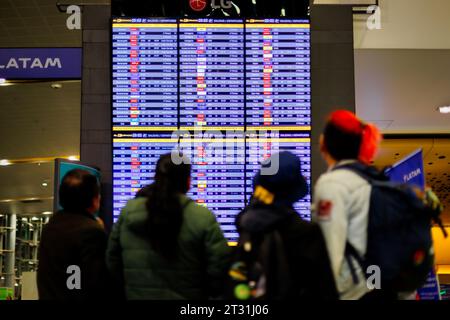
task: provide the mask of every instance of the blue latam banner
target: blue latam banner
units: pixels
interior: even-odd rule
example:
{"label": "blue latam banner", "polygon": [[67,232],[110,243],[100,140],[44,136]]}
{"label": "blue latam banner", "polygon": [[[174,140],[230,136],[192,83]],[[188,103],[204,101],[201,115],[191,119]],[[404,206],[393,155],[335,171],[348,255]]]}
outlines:
{"label": "blue latam banner", "polygon": [[0,77],[9,80],[34,79],[81,79],[82,63],[82,48],[0,48]]}
{"label": "blue latam banner", "polygon": [[404,159],[400,161],[387,171],[387,173],[393,182],[394,181],[406,183],[413,184],[421,188],[422,190],[425,189],[425,178],[423,162],[423,152],[421,148]]}
{"label": "blue latam banner", "polygon": [[[389,170],[386,172],[392,181],[414,184],[424,190],[425,188],[425,178],[423,160],[423,152],[421,148],[397,163]],[[431,270],[429,274],[425,285],[417,291],[417,295],[420,300],[441,300],[439,283],[438,278],[434,270]]]}

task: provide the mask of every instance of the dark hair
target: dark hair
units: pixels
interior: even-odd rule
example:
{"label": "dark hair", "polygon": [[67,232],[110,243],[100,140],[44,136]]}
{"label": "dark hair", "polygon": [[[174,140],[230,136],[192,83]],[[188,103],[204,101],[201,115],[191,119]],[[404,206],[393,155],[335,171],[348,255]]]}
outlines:
{"label": "dark hair", "polygon": [[84,211],[90,207],[95,197],[97,197],[100,193],[100,188],[98,179],[87,171],[79,169],[73,169],[64,176],[59,189],[59,202],[65,211]]}
{"label": "dark hair", "polygon": [[169,259],[174,258],[177,248],[178,238],[183,220],[183,208],[179,198],[179,194],[185,194],[188,190],[188,182],[191,172],[191,165],[183,162],[180,164],[175,164],[172,160],[171,154],[166,154],[161,156],[157,163],[154,182],[146,204],[148,215],[148,235],[152,248],[161,255]]}
{"label": "dark hair", "polygon": [[351,132],[347,132],[339,128],[334,124],[332,122],[328,122],[325,128],[324,133],[324,140],[325,146],[328,152],[332,157],[338,161],[348,159],[358,159],[359,157],[361,142],[362,138],[360,134],[358,134]]}

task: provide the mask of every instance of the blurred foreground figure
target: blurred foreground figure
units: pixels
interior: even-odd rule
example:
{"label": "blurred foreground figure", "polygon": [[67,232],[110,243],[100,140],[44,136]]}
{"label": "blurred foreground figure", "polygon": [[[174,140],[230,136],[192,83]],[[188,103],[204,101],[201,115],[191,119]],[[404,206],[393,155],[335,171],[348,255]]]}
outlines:
{"label": "blurred foreground figure", "polygon": [[84,170],[75,169],[67,173],[64,177],[60,187],[59,194],[60,204],[64,210],[55,213],[43,230],[39,251],[39,265],[37,275],[39,298],[45,300],[93,300],[104,299],[111,291],[107,289],[108,281],[106,265],[104,260],[107,240],[106,234],[102,225],[95,216],[100,206],[100,187],[97,178]]}
{"label": "blurred foreground figure", "polygon": [[371,190],[371,186],[367,180],[351,170],[332,170],[336,167],[348,164],[360,163],[367,165],[373,160],[380,141],[380,135],[377,129],[372,125],[363,123],[353,113],[346,111],[336,111],[330,117],[320,141],[321,152],[329,167],[329,171],[321,176],[315,187],[314,198],[315,213],[312,218],[319,223],[324,233],[328,248],[334,274],[341,299],[359,299],[369,291],[365,279],[365,270],[354,262],[355,273],[359,281],[353,281],[351,269],[346,258],[346,244],[350,243],[361,256],[366,255],[368,218]]}
{"label": "blurred foreground figure", "polygon": [[[293,209],[293,204],[308,194],[308,187],[305,179],[301,174],[301,167],[300,158],[289,152],[281,152],[271,156],[254,179],[254,190],[250,203],[240,214],[237,219],[237,226],[240,237],[235,259],[229,272],[229,280],[228,291],[231,298],[243,300],[254,299],[283,300],[287,299],[302,300],[328,300],[337,299],[337,294],[324,239],[320,229],[318,225],[302,220],[297,212]],[[270,173],[269,166],[276,170]]]}
{"label": "blurred foreground figure", "polygon": [[328,172],[321,176],[316,185],[314,195],[314,212],[313,219],[319,223],[324,233],[338,290],[342,299],[394,300],[423,286],[433,266],[434,258],[431,225],[433,221],[441,225],[439,217],[442,209],[430,190],[423,192],[416,187],[408,184],[391,182],[384,171],[380,171],[369,165],[375,156],[381,140],[381,135],[375,126],[364,122],[348,111],[340,110],[331,114],[320,140],[321,152],[329,167]]}
{"label": "blurred foreground figure", "polygon": [[230,250],[213,213],[206,208],[197,204],[185,195],[190,188],[191,166],[186,158],[182,157],[183,162],[176,165],[169,154],[161,156],[157,163],[154,183],[135,199],[129,201],[123,209],[120,217],[111,234],[107,252],[107,264],[115,278],[125,289],[127,299],[204,299],[221,295],[223,288],[223,283],[228,266]]}

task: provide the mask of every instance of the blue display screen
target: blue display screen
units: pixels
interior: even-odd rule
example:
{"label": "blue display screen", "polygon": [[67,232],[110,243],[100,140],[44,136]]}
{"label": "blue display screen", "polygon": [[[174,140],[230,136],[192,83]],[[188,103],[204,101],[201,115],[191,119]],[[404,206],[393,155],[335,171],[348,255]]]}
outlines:
{"label": "blue display screen", "polygon": [[61,159],[55,159],[55,172],[54,203],[54,210],[55,212],[62,209],[59,203],[59,188],[64,177],[68,172],[75,169],[79,169],[87,171],[96,177],[100,184],[101,181],[101,175],[100,171],[92,167],[82,164],[78,162]]}
{"label": "blue display screen", "polygon": [[[311,111],[310,74],[310,27],[308,21],[292,19],[159,19],[113,18],[112,33],[112,92],[114,221],[118,218],[121,208],[143,187],[152,182],[156,162],[160,155],[177,148],[190,157],[193,166],[191,196],[198,204],[206,206],[215,213],[227,238],[233,243],[239,237],[234,226],[235,216],[243,209],[252,192],[252,179],[262,161],[278,150],[289,150],[298,155],[302,162],[302,173],[309,181],[311,173],[310,152]],[[310,219],[310,195],[294,206],[303,218]]]}

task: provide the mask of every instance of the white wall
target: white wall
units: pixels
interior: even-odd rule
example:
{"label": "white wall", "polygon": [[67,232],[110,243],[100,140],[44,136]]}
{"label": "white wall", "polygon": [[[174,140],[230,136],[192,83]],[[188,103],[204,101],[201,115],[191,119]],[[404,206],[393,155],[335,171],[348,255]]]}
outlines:
{"label": "white wall", "polygon": [[450,49],[450,0],[380,0],[382,30],[368,30],[366,26],[366,21],[360,19],[355,21],[355,48],[388,48],[392,49],[396,48],[407,49]]}
{"label": "white wall", "polygon": [[442,115],[436,110],[439,106],[450,105],[450,50],[417,50],[366,49],[355,51],[355,75],[356,109],[357,114],[368,121],[375,122],[386,133],[450,133],[450,115]]}
{"label": "white wall", "polygon": [[[403,49],[450,49],[450,0],[380,0],[382,30],[368,30],[366,24],[368,15],[354,16],[355,38],[355,48],[360,49],[368,48],[373,49],[394,49],[398,48]],[[372,3],[374,0],[315,0],[314,4]]]}

